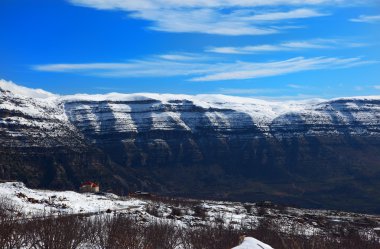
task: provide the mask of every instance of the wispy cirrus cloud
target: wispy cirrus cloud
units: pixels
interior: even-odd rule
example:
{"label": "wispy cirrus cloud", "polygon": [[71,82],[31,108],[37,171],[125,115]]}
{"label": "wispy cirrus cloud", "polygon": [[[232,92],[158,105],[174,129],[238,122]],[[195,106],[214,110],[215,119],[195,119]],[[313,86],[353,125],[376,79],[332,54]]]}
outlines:
{"label": "wispy cirrus cloud", "polygon": [[207,60],[201,59],[185,60],[181,57],[176,57],[173,53],[169,58],[166,56],[155,56],[150,58],[139,60],[134,60],[123,63],[96,63],[74,64],[56,64],[38,65],[33,67],[36,71],[72,73],[103,77],[135,78],[150,77],[168,77],[181,76],[187,78],[188,81],[216,81],[231,80],[248,79],[281,75],[309,70],[341,68],[357,66],[374,62],[362,60],[361,58],[314,57],[310,58],[298,57],[280,61],[270,62],[244,62],[240,61],[232,62],[218,62],[214,59]]}
{"label": "wispy cirrus cloud", "polygon": [[101,10],[114,10],[125,11],[130,18],[141,19],[150,21],[149,28],[157,31],[185,33],[200,33],[237,36],[238,35],[263,35],[277,33],[284,29],[289,29],[287,23],[292,20],[325,16],[330,14],[325,11],[320,11],[320,7],[325,6],[336,6],[348,1],[344,0],[275,0],[268,1],[258,0],[213,0],[209,1],[197,0],[142,0],[138,1],[122,0],[67,0],[75,5],[94,8]]}
{"label": "wispy cirrus cloud", "polygon": [[95,63],[73,64],[51,64],[34,66],[33,68],[38,71],[53,72],[72,73],[103,77],[135,78],[150,77],[164,77],[181,76],[200,74],[206,74],[212,71],[209,64],[199,62],[195,63],[153,58],[155,59],[139,60],[135,60],[124,63]]}
{"label": "wispy cirrus cloud", "polygon": [[86,6],[101,9],[112,9],[133,10],[142,9],[173,8],[204,8],[202,7],[215,8],[240,7],[274,6],[320,5],[326,4],[330,5],[345,4],[351,2],[364,2],[357,0],[350,1],[344,0],[273,0],[269,1],[263,0],[207,0],[209,1],[201,0],[141,0],[137,1],[123,0],[68,0],[74,4]]}
{"label": "wispy cirrus cloud", "polygon": [[301,8],[285,12],[271,12],[244,17],[243,20],[252,21],[277,21],[293,19],[309,18],[314,17],[324,16],[330,14],[320,12],[313,9]]}
{"label": "wispy cirrus cloud", "polygon": [[355,22],[370,23],[380,23],[380,15],[360,15],[359,17],[350,19],[351,22]]}
{"label": "wispy cirrus cloud", "polygon": [[211,9],[197,9],[193,10],[184,11],[180,10],[149,10],[131,14],[132,17],[142,19],[153,21],[152,25],[149,26],[150,29],[158,31],[182,33],[202,33],[220,35],[228,35],[232,36],[245,35],[264,35],[276,33],[278,32],[278,28],[274,28],[262,25],[254,25],[252,21],[244,20],[247,14],[236,12],[225,14],[221,13],[217,10]]}
{"label": "wispy cirrus cloud", "polygon": [[213,59],[207,55],[203,54],[191,53],[186,53],[182,52],[184,53],[174,53],[162,54],[154,57],[161,59],[171,61],[193,61],[208,60]]}
{"label": "wispy cirrus cloud", "polygon": [[297,41],[293,41],[285,42],[277,44],[264,44],[251,46],[233,47],[211,47],[206,50],[208,52],[227,54],[250,54],[267,52],[288,51],[295,51],[307,49],[331,49],[340,48],[357,47],[366,46],[367,44],[362,43],[345,41],[340,39],[313,39],[315,40]]}
{"label": "wispy cirrus cloud", "polygon": [[253,88],[219,88],[216,93],[222,94],[233,95],[252,95],[261,94],[272,93],[282,91],[279,89],[271,89]]}
{"label": "wispy cirrus cloud", "polygon": [[230,70],[219,73],[211,74],[191,79],[191,81],[210,81],[233,80],[251,79],[256,78],[275,76],[298,72],[330,68],[343,68],[357,66],[370,63],[369,61],[363,61],[359,58],[347,58],[343,59],[339,58],[319,57],[309,58],[298,57],[287,60],[263,63],[253,63],[239,62],[231,66]]}
{"label": "wispy cirrus cloud", "polygon": [[298,84],[288,84],[287,87],[294,89],[308,89],[311,87],[307,86]]}

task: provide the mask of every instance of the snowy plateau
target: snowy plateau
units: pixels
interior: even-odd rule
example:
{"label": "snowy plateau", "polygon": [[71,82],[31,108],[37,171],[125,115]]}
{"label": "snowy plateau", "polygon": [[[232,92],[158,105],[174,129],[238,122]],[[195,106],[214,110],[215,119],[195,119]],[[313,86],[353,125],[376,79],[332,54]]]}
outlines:
{"label": "snowy plateau", "polygon": [[91,95],[81,94],[61,96],[38,89],[30,89],[2,80],[0,84],[0,178],[21,181],[32,187],[68,190],[76,190],[81,182],[88,180],[100,182],[102,188],[120,194],[141,190],[171,196],[240,201],[261,201],[268,200],[310,208],[322,208],[373,213],[380,213],[380,96],[355,97],[326,100],[318,99],[295,101],[272,101],[220,95],[181,95],[148,93]]}
{"label": "snowy plateau", "polygon": [[[12,111],[20,115],[2,120],[2,124],[44,128],[48,131],[57,130],[52,136],[60,136],[58,128],[73,130],[78,129],[83,132],[88,133],[93,137],[110,132],[122,135],[126,133],[137,133],[147,131],[189,131],[195,133],[205,129],[210,129],[227,133],[234,131],[244,131],[249,128],[254,131],[257,137],[272,137],[279,138],[289,136],[305,136],[322,134],[332,136],[342,134],[352,134],[368,136],[379,136],[380,115],[379,96],[344,98],[330,100],[316,99],[297,101],[268,101],[256,99],[221,95],[183,95],[142,93],[130,94],[113,93],[102,95],[91,95],[83,94],[60,96],[40,90],[30,89],[16,85],[11,82],[1,81],[0,86],[2,90],[0,106],[1,110]],[[17,136],[22,135],[15,132],[8,135]],[[292,126],[291,130],[286,126]]]}

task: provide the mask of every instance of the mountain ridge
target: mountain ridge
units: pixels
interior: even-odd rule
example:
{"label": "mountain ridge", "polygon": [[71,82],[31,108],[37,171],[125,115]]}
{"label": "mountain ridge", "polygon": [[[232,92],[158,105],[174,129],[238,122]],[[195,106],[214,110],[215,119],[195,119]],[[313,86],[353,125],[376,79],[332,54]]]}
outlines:
{"label": "mountain ridge", "polygon": [[[0,94],[0,178],[22,180],[33,187],[76,188],[81,181],[90,179],[101,182],[104,187],[120,191],[145,190],[170,195],[249,201],[271,200],[309,207],[338,208],[357,211],[379,212],[380,165],[380,96],[358,97],[323,100],[290,101],[278,102],[220,95],[119,94],[58,96],[41,90],[32,90],[9,83],[0,83],[0,88],[4,88]],[[352,203],[341,200],[350,198]]]}
{"label": "mountain ridge", "polygon": [[[66,118],[72,122],[76,122],[74,113],[76,109],[82,108],[82,111],[89,111],[88,116],[96,114],[96,110],[92,109],[91,104],[102,105],[111,112],[122,115],[131,123],[133,123],[130,117],[126,117],[127,113],[142,112],[152,112],[152,120],[157,116],[158,122],[162,122],[166,118],[178,123],[176,128],[181,127],[187,130],[191,130],[186,123],[179,119],[183,118],[177,116],[173,113],[190,111],[191,108],[202,109],[211,123],[215,122],[219,125],[223,126],[222,121],[226,126],[230,120],[222,115],[226,112],[237,112],[247,116],[251,120],[253,124],[259,127],[265,126],[262,131],[269,135],[268,131],[270,125],[277,126],[282,122],[289,124],[305,121],[305,125],[312,125],[320,123],[339,122],[342,124],[352,122],[362,122],[366,125],[379,124],[380,111],[377,105],[380,100],[380,96],[373,96],[342,98],[337,98],[330,100],[315,99],[311,100],[293,101],[268,101],[249,98],[237,97],[221,95],[186,95],[164,94],[141,93],[131,94],[123,94],[113,93],[101,95],[92,95],[82,94],[61,96],[49,93],[40,89],[36,90],[18,86],[12,83],[2,81],[0,87],[7,89],[15,90],[16,95],[24,96],[29,91],[31,96],[44,96],[41,98],[34,98],[40,102],[52,105],[63,106],[64,110],[61,114],[63,119]],[[371,110],[373,115],[365,116],[360,112],[364,107],[367,115]],[[141,104],[137,110],[132,110],[132,105]],[[167,113],[166,117],[159,117],[158,112]],[[311,115],[313,120],[307,120]],[[93,119],[99,119],[95,115]],[[138,129],[135,127],[130,129]]]}

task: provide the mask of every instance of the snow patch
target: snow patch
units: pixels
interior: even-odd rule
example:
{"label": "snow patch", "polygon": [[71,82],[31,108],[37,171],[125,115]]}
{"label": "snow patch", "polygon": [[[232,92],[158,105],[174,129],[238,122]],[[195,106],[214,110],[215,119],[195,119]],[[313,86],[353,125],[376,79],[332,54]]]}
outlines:
{"label": "snow patch", "polygon": [[12,92],[14,94],[32,98],[38,98],[40,99],[55,98],[59,96],[41,89],[33,89],[25,87],[18,85],[11,81],[5,81],[7,80],[0,79],[0,88],[4,90]]}
{"label": "snow patch", "polygon": [[242,244],[231,249],[273,249],[272,247],[252,237],[246,237],[242,243]]}
{"label": "snow patch", "polygon": [[68,214],[85,213],[94,213],[108,210],[125,210],[131,208],[140,208],[144,202],[134,199],[122,199],[118,196],[113,194],[108,194],[100,195],[88,193],[79,193],[71,191],[62,191],[36,190],[27,188],[23,183],[17,182],[8,182],[6,183],[0,183],[0,198],[7,200],[21,209],[23,213],[29,216],[35,216],[44,215],[44,213],[64,213]]}

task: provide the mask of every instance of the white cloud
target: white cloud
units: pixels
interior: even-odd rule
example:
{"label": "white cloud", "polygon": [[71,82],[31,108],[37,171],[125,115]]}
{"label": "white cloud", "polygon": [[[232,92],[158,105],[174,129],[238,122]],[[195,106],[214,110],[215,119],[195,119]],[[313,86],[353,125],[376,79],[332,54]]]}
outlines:
{"label": "white cloud", "polygon": [[256,21],[274,21],[285,20],[294,19],[307,18],[323,16],[329,14],[319,12],[315,10],[311,9],[297,9],[286,12],[275,12],[255,15],[243,18],[245,19],[243,20]]}
{"label": "white cloud", "polygon": [[315,49],[332,48],[330,44],[333,43],[337,43],[334,41],[328,41],[324,40],[326,41],[304,41],[288,42],[281,44],[282,47],[292,49]]}
{"label": "white cloud", "polygon": [[277,92],[280,90],[278,89],[262,89],[256,88],[252,89],[240,88],[222,88],[218,89],[217,93],[231,95],[252,95],[266,93],[272,93]]}
{"label": "white cloud", "polygon": [[203,59],[184,60],[181,53],[180,55],[171,54],[169,55],[162,55],[156,56],[142,60],[133,60],[123,63],[93,63],[71,64],[56,64],[38,65],[33,67],[36,71],[55,72],[75,73],[103,77],[121,77],[125,78],[142,77],[168,77],[182,75],[207,74],[212,71],[209,62],[203,62]]}
{"label": "white cloud", "polygon": [[254,46],[234,47],[214,47],[207,49],[207,52],[219,53],[226,54],[250,54],[254,53],[265,52],[282,51],[289,50],[289,48],[284,47],[277,45],[256,45]]}
{"label": "white cloud", "polygon": [[180,57],[175,60],[175,54],[171,54],[170,58],[157,56],[143,60],[135,60],[123,63],[97,63],[75,64],[56,64],[40,65],[34,66],[34,69],[40,71],[73,73],[104,77],[120,77],[124,78],[143,77],[164,77],[185,76],[191,81],[217,81],[226,80],[249,79],[261,77],[266,77],[303,71],[320,69],[350,67],[364,64],[372,62],[362,60],[359,58],[350,58],[342,59],[338,58],[316,57],[307,59],[302,57],[293,58],[288,60],[272,62],[218,62],[214,59],[210,60],[203,59],[187,61]]}
{"label": "white cloud", "polygon": [[360,91],[364,90],[364,87],[363,86],[357,86],[354,88],[356,91]]}
{"label": "white cloud", "polygon": [[377,90],[380,90],[380,85],[374,85],[373,88]]}
{"label": "white cloud", "polygon": [[372,23],[379,23],[380,21],[380,15],[360,15],[360,16],[356,18],[350,19],[350,21],[355,22]]}
{"label": "white cloud", "polygon": [[289,84],[287,85],[289,88],[298,89],[308,89],[309,87],[303,85],[293,84]]}
{"label": "white cloud", "polygon": [[318,57],[307,59],[300,57],[289,59],[289,60],[265,63],[238,63],[232,66],[229,71],[225,71],[220,73],[211,74],[191,79],[193,81],[211,81],[234,80],[250,79],[264,77],[275,76],[304,71],[332,68],[343,68],[356,66],[372,62],[361,61],[360,58],[352,58],[342,59],[338,58]]}
{"label": "white cloud", "polygon": [[318,5],[327,4],[331,5],[342,4],[353,1],[341,0],[269,0],[271,1],[265,0],[141,0],[137,1],[125,0],[69,0],[71,3],[83,6],[93,7],[99,9],[119,9],[126,10],[149,9],[155,9],[160,8],[164,9],[173,8],[217,8],[240,7],[274,6],[310,5]]}
{"label": "white cloud", "polygon": [[158,58],[165,59],[165,60],[182,61],[190,61],[194,60],[207,59],[207,57],[198,55],[199,54],[183,53],[179,54],[171,53],[173,54],[168,54],[158,55]]}
{"label": "white cloud", "polygon": [[315,40],[299,41],[293,41],[285,42],[278,44],[264,44],[252,46],[234,47],[212,47],[206,50],[209,52],[227,54],[250,54],[266,52],[287,51],[293,51],[305,49],[326,49],[354,47],[367,46],[363,43],[355,43],[342,40],[338,39],[313,39]]}
{"label": "white cloud", "polygon": [[291,102],[296,101],[305,101],[305,103],[314,104],[320,103],[320,102],[328,100],[330,98],[332,98],[332,96],[323,96],[323,94],[322,93],[323,98],[321,98],[321,95],[315,95],[299,93],[300,94],[290,95],[270,96],[255,96],[256,99],[260,99],[268,101],[287,101]]}
{"label": "white cloud", "polygon": [[89,7],[102,10],[116,10],[125,11],[129,17],[151,21],[149,28],[157,31],[203,33],[221,35],[263,35],[276,33],[288,28],[285,24],[290,20],[323,16],[327,14],[316,9],[323,5],[335,6],[346,2],[346,0],[240,0],[141,0],[137,1],[129,0],[67,0],[75,5]]}
{"label": "white cloud", "polygon": [[149,29],[151,29],[159,31],[185,33],[203,33],[221,35],[229,35],[233,36],[240,35],[262,35],[271,34],[279,32],[279,28],[266,27],[265,25],[262,25],[257,22],[245,19],[253,14],[250,13],[235,11],[228,14],[222,14],[219,10],[211,9],[192,9],[190,10],[148,10],[131,14],[130,16],[136,18],[148,20],[153,22]]}

